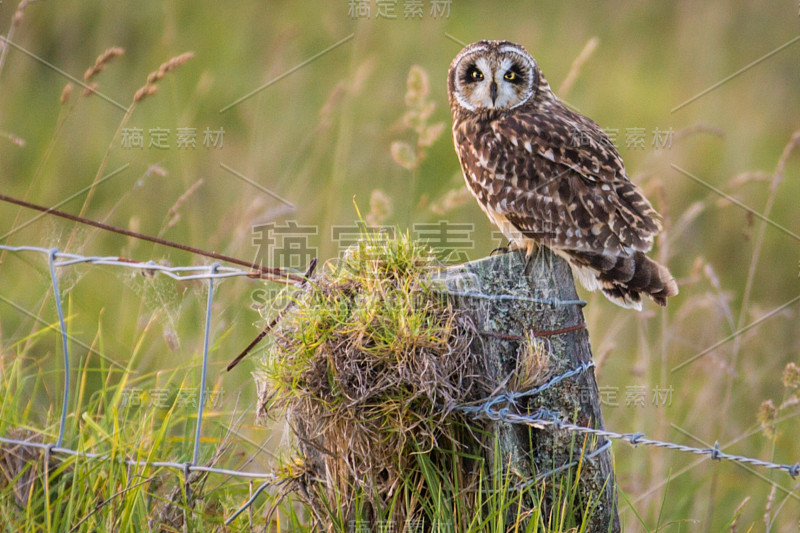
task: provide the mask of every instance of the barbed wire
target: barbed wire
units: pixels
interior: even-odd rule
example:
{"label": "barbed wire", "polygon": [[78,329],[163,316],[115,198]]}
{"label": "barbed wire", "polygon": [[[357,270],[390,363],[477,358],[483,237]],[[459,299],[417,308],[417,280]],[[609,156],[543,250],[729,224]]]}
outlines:
{"label": "barbed wire", "polygon": [[[15,253],[32,252],[46,254],[59,324],[65,375],[58,435],[54,444],[0,437],[0,443],[42,449],[48,459],[54,455],[72,456],[90,460],[111,460],[111,455],[76,450],[63,446],[69,397],[70,379],[70,367],[67,335],[56,269],[79,264],[103,265],[136,269],[165,275],[178,281],[208,280],[208,293],[204,325],[204,336],[197,417],[191,460],[185,462],[169,461],[147,461],[122,458],[116,460],[131,466],[173,469],[182,472],[187,482],[190,472],[204,472],[263,481],[244,504],[224,522],[229,524],[255,501],[264,490],[281,481],[274,472],[252,472],[208,466],[198,464],[203,418],[214,291],[214,280],[233,277],[259,278],[252,270],[244,270],[215,264],[198,266],[165,266],[152,261],[140,262],[118,257],[90,256],[61,252],[54,248],[0,245],[0,249]],[[454,409],[470,414],[477,419],[483,419],[538,428],[551,427],[573,433],[600,437],[608,440],[593,451],[583,454],[581,458],[538,475],[526,482],[526,486],[564,470],[571,468],[608,450],[612,440],[623,440],[635,447],[643,445],[708,456],[713,460],[726,460],[765,468],[786,471],[793,479],[800,474],[800,462],[790,465],[721,452],[718,441],[712,448],[701,448],[648,438],[642,433],[622,433],[578,425],[563,419],[560,413],[545,409],[540,409],[530,414],[519,414],[517,400],[537,395],[566,379],[574,378],[594,367],[594,363],[589,361],[552,378],[542,385],[520,392],[510,391],[500,392],[477,403],[458,406]],[[454,296],[500,299],[514,298],[514,295],[489,295],[471,292],[453,292]],[[535,299],[537,303],[547,303],[557,305],[586,305],[582,300],[551,301]],[[507,404],[501,408],[495,407],[503,403]]]}
{"label": "barbed wire", "polygon": [[[626,441],[634,447],[641,445],[662,448],[699,455],[707,455],[713,460],[726,460],[771,469],[784,470],[794,479],[800,475],[800,461],[791,465],[772,462],[750,457],[725,453],[719,449],[719,441],[712,448],[700,448],[649,438],[643,433],[621,433],[603,429],[592,428],[572,423],[562,418],[560,413],[546,409],[540,409],[530,414],[520,414],[514,411],[517,399],[539,393],[567,378],[574,377],[593,367],[593,364],[584,363],[555,377],[543,385],[521,392],[504,392],[485,399],[480,406],[463,407],[459,410],[471,412],[477,417],[512,424],[526,425],[540,429],[550,426],[573,433]],[[509,404],[505,407],[498,409],[493,406],[504,402]]]}
{"label": "barbed wire", "polygon": [[457,410],[477,415],[488,412],[489,409],[498,403],[507,402],[514,404],[519,399],[536,395],[566,379],[574,377],[585,372],[589,369],[595,366],[593,361],[589,361],[583,363],[577,367],[554,377],[543,384],[525,391],[508,391],[499,393],[481,401],[477,404],[464,405],[456,407]]}
{"label": "barbed wire", "polygon": [[489,408],[483,411],[482,415],[492,420],[513,424],[520,424],[538,428],[549,426],[580,434],[588,434],[606,438],[625,441],[635,447],[642,445],[662,448],[699,455],[707,455],[713,460],[726,460],[766,468],[786,471],[794,480],[800,473],[800,461],[791,465],[771,462],[745,456],[725,453],[720,450],[718,440],[712,448],[701,448],[648,438],[642,433],[620,433],[612,431],[587,427],[571,423],[561,418],[558,413],[543,408],[529,415],[520,415],[504,409],[497,410]]}

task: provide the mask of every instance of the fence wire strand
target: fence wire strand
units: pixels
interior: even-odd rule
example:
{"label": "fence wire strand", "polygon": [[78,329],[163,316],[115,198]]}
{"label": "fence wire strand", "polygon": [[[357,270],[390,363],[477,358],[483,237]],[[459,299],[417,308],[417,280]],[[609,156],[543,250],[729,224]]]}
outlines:
{"label": "fence wire strand", "polygon": [[[206,266],[164,266],[151,261],[139,262],[118,257],[98,256],[84,256],[41,247],[0,245],[0,250],[18,253],[35,252],[47,255],[50,276],[59,323],[64,365],[64,388],[58,435],[55,443],[44,443],[0,437],[0,443],[41,449],[49,457],[55,454],[102,461],[113,459],[110,455],[74,450],[63,446],[69,400],[70,376],[68,340],[56,269],[79,264],[103,265],[128,268],[162,274],[179,281],[196,280],[208,280],[208,295],[205,317],[199,404],[191,460],[186,462],[164,461],[146,461],[123,458],[118,460],[126,465],[146,468],[150,467],[174,469],[184,473],[186,481],[190,472],[203,472],[263,481],[247,501],[224,522],[228,525],[245,510],[253,504],[262,492],[280,481],[275,472],[252,472],[198,465],[204,411],[203,406],[207,375],[214,288],[214,280],[232,277],[254,278],[253,271],[223,266],[216,263]],[[785,471],[794,479],[800,474],[800,461],[791,466],[720,451],[718,442],[711,448],[700,448],[648,438],[642,433],[622,433],[577,425],[566,420],[557,412],[541,409],[529,414],[520,414],[518,400],[536,395],[566,379],[573,378],[593,368],[594,363],[590,361],[567,371],[534,388],[519,392],[502,392],[487,398],[481,402],[455,407],[477,418],[538,428],[551,427],[577,434],[597,436],[608,440],[596,449],[584,455],[579,459],[545,472],[526,482],[526,486],[564,470],[577,466],[580,461],[590,459],[609,450],[612,440],[622,440],[635,447],[643,445],[708,456],[713,460],[726,460],[764,468]],[[518,299],[513,295],[489,295],[480,293],[455,291],[451,295],[485,299]],[[555,305],[586,305],[584,300],[562,300],[530,299],[536,303]]]}
{"label": "fence wire strand", "polygon": [[12,252],[36,252],[47,254],[54,252],[54,259],[62,259],[54,264],[55,268],[81,264],[107,265],[141,270],[152,274],[160,273],[178,281],[182,281],[236,277],[258,278],[258,274],[251,270],[245,270],[233,267],[219,266],[212,273],[208,265],[188,266],[173,266],[163,265],[152,261],[142,262],[115,256],[84,256],[76,254],[61,252],[56,250],[32,246],[10,246],[0,244],[0,249]]}
{"label": "fence wire strand", "polygon": [[70,371],[68,345],[67,333],[56,272],[55,258],[58,252],[58,249],[52,249],[47,252],[48,256],[49,269],[59,323],[64,365],[64,387],[62,403],[62,409],[56,446],[60,447],[62,445],[66,423],[70,384]]}
{"label": "fence wire strand", "polygon": [[[192,463],[197,464],[199,456],[199,448],[204,411],[205,391],[205,386],[207,378],[208,355],[212,313],[213,298],[214,290],[214,278],[209,276],[208,283],[208,292],[204,331],[204,339],[202,355],[201,378],[199,390],[198,409]],[[219,263],[214,263],[209,269],[209,274],[213,277],[219,267]]]}

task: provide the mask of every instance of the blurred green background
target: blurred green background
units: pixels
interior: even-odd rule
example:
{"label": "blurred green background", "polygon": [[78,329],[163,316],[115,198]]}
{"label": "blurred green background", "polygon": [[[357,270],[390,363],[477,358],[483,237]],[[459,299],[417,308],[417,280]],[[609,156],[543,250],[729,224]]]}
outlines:
{"label": "blurred green background", "polygon": [[[776,180],[778,161],[800,125],[800,50],[798,2],[470,2],[455,0],[434,15],[432,0],[421,1],[423,15],[406,18],[407,1],[397,1],[394,19],[378,16],[379,2],[269,2],[230,4],[204,1],[113,3],[66,1],[28,4],[10,35],[16,4],[0,2],[0,30],[20,48],[7,47],[0,82],[0,191],[50,207],[124,166],[124,170],[86,192],[61,205],[63,210],[186,244],[265,263],[305,259],[308,254],[278,253],[287,242],[268,248],[252,228],[264,224],[309,226],[300,239],[324,262],[340,253],[330,228],[355,224],[355,203],[370,220],[414,232],[420,223],[475,224],[462,254],[471,259],[482,257],[500,242],[475,202],[462,195],[463,181],[452,145],[445,81],[448,65],[465,41],[504,39],[521,43],[534,55],[557,94],[612,132],[630,175],[664,216],[665,231],[653,254],[668,264],[682,288],[665,312],[646,303],[643,314],[617,308],[600,296],[583,293],[600,385],[606,393],[606,427],[703,447],[719,441],[724,450],[792,464],[799,459],[796,391],[782,385],[782,371],[800,352],[796,304],[780,308],[798,295],[798,238],[735,205],[673,168],[673,164],[727,193],[791,232],[800,233],[800,157],[790,155]],[[717,531],[741,511],[739,523],[779,531],[798,524],[800,496],[786,474],[715,463],[675,452],[614,445],[620,488],[650,528],[678,521],[664,530]],[[138,343],[137,368],[150,372],[196,372],[202,337],[203,284],[154,280],[120,268],[83,266],[61,271],[73,335],[89,345],[102,328],[105,354],[125,364]],[[250,360],[227,375],[223,366],[257,333],[261,320],[253,305],[275,288],[239,278],[222,282],[215,301],[211,381],[225,396],[225,405],[247,406],[254,396]],[[12,301],[50,323],[55,319],[45,262],[41,256],[0,253],[0,347],[3,358],[14,356],[10,348],[42,325],[7,302]],[[3,244],[57,247],[63,251],[183,264],[209,264],[210,260],[45,217],[1,239]],[[446,124],[413,171],[399,165],[392,153],[393,142],[415,143],[418,137],[404,123],[408,74],[415,64],[427,73],[433,110],[426,124]],[[157,83],[158,91],[126,111],[74,84],[67,103],[60,102],[68,79],[53,67],[80,78],[104,50],[115,45],[126,50],[93,79],[99,92],[127,108],[151,71],[188,50],[195,57]],[[31,372],[52,372],[52,389],[39,392],[44,412],[58,400],[60,388],[57,338],[50,332],[25,343]],[[0,208],[0,236],[24,224],[35,213],[4,204]],[[775,310],[766,320],[676,371],[671,369]],[[566,91],[559,91],[576,58],[595,37],[597,42]],[[758,414],[766,399],[779,407],[776,438],[764,435],[772,420]],[[197,134],[195,148],[177,148],[178,128],[193,128]],[[125,148],[122,137],[134,127],[143,130],[144,148]],[[250,426],[252,440],[274,439],[273,449],[289,446],[284,438]],[[151,129],[169,130],[167,148],[149,147]],[[223,131],[221,147],[203,146],[205,129]],[[621,515],[631,531],[641,528],[629,508]],[[739,74],[683,107],[677,107],[735,73]],[[87,350],[73,345],[74,361],[84,361]],[[352,35],[350,39],[312,61],[306,60]],[[259,92],[224,111],[219,111],[262,86]],[[369,4],[369,18],[355,10]],[[784,49],[744,69],[785,44]]]}

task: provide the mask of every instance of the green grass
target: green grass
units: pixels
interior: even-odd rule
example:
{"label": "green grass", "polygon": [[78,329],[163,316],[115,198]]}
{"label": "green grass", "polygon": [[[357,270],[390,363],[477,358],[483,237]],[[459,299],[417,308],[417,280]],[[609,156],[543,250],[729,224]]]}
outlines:
{"label": "green grass", "polygon": [[[466,456],[454,450],[443,450],[443,457],[434,460],[429,453],[419,449],[394,496],[387,505],[376,510],[368,494],[361,493],[356,497],[353,514],[346,516],[342,511],[346,506],[340,501],[323,501],[324,521],[333,525],[333,531],[346,533],[358,525],[370,526],[375,530],[392,527],[396,530],[415,525],[431,527],[431,531],[459,533],[498,532],[516,531],[530,533],[544,533],[568,531],[583,532],[588,530],[589,519],[594,509],[594,502],[588,502],[576,513],[576,479],[570,474],[555,476],[547,482],[519,489],[512,484],[512,476],[503,476],[500,471],[493,471],[480,456]],[[462,470],[464,458],[475,462],[474,480],[468,482],[453,473]],[[398,507],[418,509],[414,516],[398,519],[396,512]],[[543,515],[541,503],[546,501],[550,512]],[[499,455],[495,459],[497,464],[501,463]]]}
{"label": "green grass", "polygon": [[[147,466],[154,461],[184,462],[191,457],[193,431],[196,418],[192,407],[179,404],[177,392],[192,386],[192,380],[175,371],[161,377],[150,374],[133,377],[131,368],[121,371],[87,359],[73,375],[77,380],[70,405],[79,406],[70,415],[63,446],[77,451],[106,455],[105,459],[70,456],[53,452],[49,469],[44,468],[44,452],[4,444],[0,456],[0,513],[11,529],[22,531],[137,531],[146,530],[148,521],[158,513],[185,518],[191,527],[203,529],[214,524],[221,525],[224,515],[247,497],[247,482],[240,479],[212,478],[203,483],[199,474],[191,473],[192,486],[202,499],[199,503],[187,504],[181,470]],[[32,374],[25,368],[29,361],[21,351],[13,358],[3,358],[1,388],[2,435],[22,440],[56,442],[58,414],[36,405],[40,390],[50,388],[54,375]],[[226,416],[212,411],[205,424],[213,428],[203,436],[201,461],[229,461],[228,455],[217,457],[230,433],[215,426],[215,420]],[[159,391],[168,391],[155,408],[136,406],[135,396],[146,406],[152,398],[140,397],[138,391],[149,384],[158,383]],[[95,391],[88,390],[87,383],[100,380],[101,384]],[[123,460],[140,461],[146,465],[126,465]]]}

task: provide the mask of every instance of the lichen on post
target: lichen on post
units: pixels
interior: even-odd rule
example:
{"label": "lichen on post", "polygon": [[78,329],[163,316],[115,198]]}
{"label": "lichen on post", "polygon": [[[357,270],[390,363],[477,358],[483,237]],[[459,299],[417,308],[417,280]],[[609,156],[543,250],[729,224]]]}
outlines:
{"label": "lichen on post", "polygon": [[[529,377],[533,369],[548,376],[557,376],[591,362],[592,355],[582,311],[583,302],[578,299],[569,264],[542,246],[531,260],[525,275],[526,261],[519,253],[502,254],[452,267],[449,272],[454,280],[470,278],[470,286],[457,283],[452,287],[459,308],[472,316],[482,339],[478,347],[489,371],[491,380],[504,390],[521,392],[534,386],[541,376]],[[491,432],[497,438],[504,475],[514,474],[520,483],[543,476],[541,483],[548,484],[546,473],[576,460],[583,450],[586,454],[606,443],[595,439],[585,442],[569,433],[550,427],[538,429],[496,421]],[[517,405],[517,409],[531,413],[543,408],[556,413],[561,417],[587,427],[604,428],[597,385],[592,371],[588,370],[572,378],[564,380]],[[610,451],[581,463],[578,497],[583,503],[576,508],[577,513],[592,507],[589,531],[618,531],[617,500]],[[540,363],[544,351],[546,363]]]}

